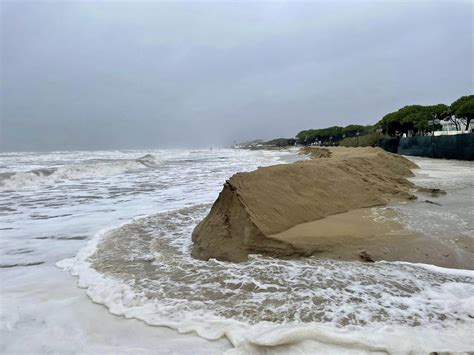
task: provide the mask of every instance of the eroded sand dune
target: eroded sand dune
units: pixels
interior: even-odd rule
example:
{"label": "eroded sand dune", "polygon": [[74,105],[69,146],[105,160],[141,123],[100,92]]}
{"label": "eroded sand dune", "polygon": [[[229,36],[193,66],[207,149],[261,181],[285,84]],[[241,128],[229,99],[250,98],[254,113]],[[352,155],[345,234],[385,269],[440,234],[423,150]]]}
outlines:
{"label": "eroded sand dune", "polygon": [[225,184],[223,189],[208,215],[193,231],[193,256],[205,260],[211,258],[230,261],[244,261],[252,252],[277,256],[308,255],[318,251],[314,244],[309,246],[287,240],[273,237],[295,226],[321,219],[325,217],[357,209],[382,205],[398,200],[413,198],[411,191],[414,185],[406,179],[414,174],[410,171],[417,166],[403,157],[389,153],[377,148],[339,148],[330,150],[330,154],[312,154],[322,157],[291,164],[279,165],[262,168],[252,172],[235,174]]}

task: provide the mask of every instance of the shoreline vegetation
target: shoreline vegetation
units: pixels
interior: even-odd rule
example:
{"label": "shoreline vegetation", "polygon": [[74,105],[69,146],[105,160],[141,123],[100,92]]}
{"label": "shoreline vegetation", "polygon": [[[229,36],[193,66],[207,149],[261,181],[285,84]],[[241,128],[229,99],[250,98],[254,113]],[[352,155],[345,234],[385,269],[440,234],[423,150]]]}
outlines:
{"label": "shoreline vegetation", "polygon": [[[371,211],[371,207],[384,206],[396,202],[416,199],[415,192],[435,196],[444,192],[416,186],[408,180],[418,166],[404,157],[375,148],[356,148],[334,147],[328,148],[306,147],[300,152],[311,156],[310,160],[261,168],[252,172],[235,174],[228,180],[207,217],[196,226],[192,236],[194,245],[192,253],[193,257],[205,260],[212,258],[225,261],[238,262],[247,260],[249,254],[261,254],[283,258],[311,256],[341,260],[358,260],[368,262],[383,260],[434,264],[442,267],[474,269],[471,258],[473,250],[469,241],[458,240],[457,245],[448,245],[409,230],[391,219],[383,222],[376,221]],[[394,213],[388,209],[385,213]]]}
{"label": "shoreline vegetation", "polygon": [[409,105],[385,115],[375,125],[349,125],[344,127],[336,126],[318,129],[311,129],[303,130],[296,134],[295,138],[279,138],[268,141],[256,140],[239,144],[238,147],[253,149],[275,149],[297,145],[341,146],[350,147],[359,147],[380,146],[383,140],[388,140],[405,135],[413,136],[420,135],[429,135],[435,130],[441,129],[441,120],[451,124],[454,130],[465,132],[469,132],[473,130],[471,122],[474,117],[474,95],[467,95],[459,98],[449,105],[442,104],[430,105]]}

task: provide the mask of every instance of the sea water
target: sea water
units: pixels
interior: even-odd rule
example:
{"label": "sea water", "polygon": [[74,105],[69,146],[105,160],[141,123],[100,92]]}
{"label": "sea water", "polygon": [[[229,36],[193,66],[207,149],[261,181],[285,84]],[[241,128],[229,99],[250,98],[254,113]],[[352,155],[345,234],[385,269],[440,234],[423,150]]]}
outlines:
{"label": "sea water", "polygon": [[[427,265],[380,262],[375,264],[321,260],[313,257],[296,260],[281,260],[255,255],[247,262],[236,264],[212,260],[205,262],[190,258],[192,229],[207,213],[226,179],[236,172],[252,170],[257,167],[296,160],[295,152],[230,150],[163,150],[145,151],[22,153],[2,154],[0,167],[1,257],[2,288],[23,296],[21,287],[24,276],[54,264],[78,278],[78,286],[85,289],[93,302],[106,306],[112,314],[143,321],[150,326],[167,326],[183,333],[194,332],[206,339],[228,339],[234,348],[228,352],[387,352],[396,353],[474,350],[472,331],[474,324],[474,272],[466,270],[449,270]],[[396,205],[397,218],[411,228],[437,238],[473,237],[471,200],[474,188],[473,163],[416,158],[415,162],[421,166],[413,182],[423,186],[442,188],[449,193],[440,199],[445,208],[420,202]],[[28,326],[31,335],[38,330],[34,321],[35,311],[22,311],[22,301],[33,304],[45,295],[31,293],[17,301],[3,299],[1,332],[4,352],[16,350],[11,336]],[[57,344],[49,349],[68,351],[67,344]],[[383,208],[374,208],[373,215],[383,215]],[[221,346],[212,350],[224,351],[227,347]],[[144,353],[157,350],[144,348]]]}

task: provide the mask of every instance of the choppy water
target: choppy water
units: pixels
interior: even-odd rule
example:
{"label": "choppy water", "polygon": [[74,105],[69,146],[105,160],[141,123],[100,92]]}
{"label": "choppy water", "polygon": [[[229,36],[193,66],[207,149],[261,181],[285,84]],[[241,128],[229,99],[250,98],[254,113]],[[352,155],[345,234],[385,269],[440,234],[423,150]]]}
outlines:
{"label": "choppy water", "polygon": [[282,162],[279,157],[290,157],[290,153],[257,152],[225,150],[201,151],[175,150],[152,151],[68,152],[36,153],[0,153],[0,225],[2,249],[0,253],[0,268],[22,265],[55,262],[61,258],[74,256],[83,244],[102,228],[114,226],[135,217],[163,211],[169,211],[201,203],[210,203],[215,199],[224,181],[236,171],[254,169],[261,166]]}
{"label": "choppy water", "polygon": [[[184,331],[197,331],[201,336],[212,339],[227,336],[239,350],[256,351],[255,346],[297,344],[297,348],[281,348],[285,351],[312,351],[324,344],[331,349],[373,350],[394,352],[456,350],[474,350],[474,344],[470,336],[474,322],[474,273],[401,263],[366,264],[315,259],[283,260],[254,256],[247,263],[233,264],[215,261],[203,262],[190,258],[191,230],[206,214],[225,180],[236,171],[252,170],[258,166],[274,164],[293,157],[286,152],[216,151],[90,152],[3,155],[0,171],[2,246],[2,268],[24,267],[26,271],[42,263],[51,263],[69,257],[73,258],[60,261],[58,265],[78,276],[80,284],[94,301],[106,305],[112,313],[143,320],[149,324],[169,326]],[[417,184],[445,189],[450,193],[438,200],[445,206],[444,212],[438,205],[421,205],[423,201],[398,206],[399,218],[411,228],[441,238],[452,236],[452,231],[465,237],[473,237],[473,214],[469,208],[474,190],[473,163],[439,161],[416,159],[422,169],[415,179]]]}

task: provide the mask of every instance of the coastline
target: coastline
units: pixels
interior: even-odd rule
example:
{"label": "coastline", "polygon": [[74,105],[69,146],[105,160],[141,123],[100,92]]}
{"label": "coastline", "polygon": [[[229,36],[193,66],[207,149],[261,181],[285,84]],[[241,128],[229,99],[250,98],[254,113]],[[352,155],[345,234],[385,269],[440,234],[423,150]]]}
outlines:
{"label": "coastline", "polygon": [[[388,206],[404,201],[411,203],[427,194],[432,199],[445,192],[435,189],[430,193],[432,186],[417,186],[408,180],[417,166],[406,158],[374,148],[329,148],[305,147],[299,152],[310,157],[309,161],[269,167],[245,174],[237,174],[227,181],[222,192],[208,215],[193,231],[193,256],[202,259],[214,258],[230,261],[245,261],[248,254],[259,253],[276,257],[305,257],[310,255],[338,260],[381,261],[402,261],[431,264],[451,268],[474,269],[474,246],[470,238],[461,236],[448,243],[409,229],[401,223],[395,221],[395,215],[381,221],[372,214],[371,207]],[[436,201],[424,200],[425,202],[437,205]]]}
{"label": "coastline", "polygon": [[[94,235],[92,240],[52,241],[82,247],[79,253],[73,247],[65,251],[53,245],[52,250],[62,252],[51,257],[53,261],[76,255],[77,278],[59,270],[50,263],[32,267],[1,269],[6,305],[2,312],[2,333],[8,341],[0,348],[6,353],[57,351],[67,352],[72,346],[80,352],[125,353],[147,354],[161,352],[243,353],[282,352],[323,352],[327,353],[364,352],[375,349],[407,353],[415,351],[469,351],[474,345],[470,339],[469,299],[472,271],[441,268],[419,264],[384,262],[371,263],[318,261],[313,258],[303,258],[296,260],[280,260],[252,256],[248,263],[238,264],[215,261],[203,262],[185,258],[190,254],[170,255],[163,265],[171,265],[170,261],[179,263],[173,270],[188,270],[186,279],[180,276],[167,285],[170,292],[156,299],[158,309],[150,308],[149,300],[140,298],[141,293],[133,294],[124,292],[127,281],[103,274],[108,281],[90,277],[91,268],[83,263],[91,254],[85,253],[84,244],[101,243],[104,236],[92,230],[88,235]],[[181,310],[166,303],[166,296],[176,297],[176,290],[190,290],[184,299],[198,301],[196,292],[206,285],[200,281],[219,275],[229,283],[222,291],[223,297],[210,298],[205,295],[200,306],[201,312],[189,318]],[[272,297],[278,306],[278,291],[292,311],[303,314],[314,310],[314,317],[322,308],[331,319],[309,323],[297,317],[289,323],[277,320],[268,322],[268,305],[256,312],[261,296]],[[242,309],[258,316],[258,321],[235,321],[239,317],[218,316],[212,302],[224,302],[230,294],[248,291],[241,300],[233,303],[232,309],[243,304]],[[431,321],[419,327],[404,326],[396,322],[403,317],[411,302],[422,305],[425,318],[436,316],[437,312],[448,315],[448,319],[431,327]],[[377,310],[390,312],[390,316],[377,323],[366,325],[353,325],[341,327],[335,323],[341,318],[330,311],[334,309],[341,313],[340,317],[347,319],[353,314],[360,319],[377,314]],[[173,243],[178,235],[186,246],[193,226],[183,231],[174,229],[181,222],[173,217],[168,224],[157,221],[154,226],[170,226],[163,235],[171,236],[169,242]],[[135,253],[138,245],[132,247],[118,247],[125,253],[116,261],[118,267],[123,268],[124,262],[142,263],[145,269],[152,265],[147,258],[140,260]],[[135,218],[122,216],[109,226],[116,235],[115,244],[122,243],[124,235],[113,230],[140,223]],[[393,300],[393,292],[399,290],[383,285],[396,285],[401,279],[404,284],[424,290],[421,294],[402,293]],[[153,315],[157,310],[168,311],[168,322],[170,329],[162,326],[167,320],[157,320]],[[456,313],[440,308],[439,299],[456,306]],[[167,283],[167,273],[161,279],[157,273],[152,273],[155,286]],[[367,282],[374,281],[367,289],[353,287],[362,279]],[[285,286],[302,286],[295,291],[285,291],[280,282],[291,281]],[[157,262],[168,254],[159,248],[154,250]],[[448,189],[448,194],[436,201],[445,203],[445,198],[458,198]],[[315,298],[329,302],[323,306],[310,303]],[[285,310],[275,308],[274,316],[284,315]],[[387,297],[396,303],[387,307],[383,301]],[[435,174],[439,174],[438,162],[433,162]],[[242,288],[236,290],[234,282],[242,282]],[[424,204],[431,209],[442,209],[438,206]],[[147,215],[153,212],[141,211],[134,214]],[[51,239],[38,239],[37,243],[46,243]],[[461,315],[463,320],[454,320],[455,314]],[[461,168],[453,161],[453,171]],[[169,324],[176,314],[179,321]],[[366,303],[360,304],[357,299],[367,299]],[[194,280],[197,288],[187,285]],[[262,273],[268,273],[268,278],[261,278]],[[294,300],[298,294],[306,297]],[[419,339],[430,339],[420,344]],[[78,281],[84,289],[76,287]],[[426,169],[419,176],[426,176]],[[105,258],[100,252],[96,257]],[[194,196],[190,204],[196,204]],[[294,277],[300,277],[296,285]],[[79,214],[69,218],[78,219]],[[158,264],[161,273],[165,270]],[[155,213],[157,208],[150,204]],[[345,286],[351,286],[350,293]]]}
{"label": "coastline", "polygon": [[[279,353],[297,352],[310,353],[317,351],[333,354],[344,352],[369,353],[375,351],[394,353],[410,353],[414,351],[468,351],[473,346],[472,341],[462,341],[470,331],[470,324],[464,324],[440,329],[427,327],[414,327],[408,324],[391,324],[353,325],[347,324],[343,327],[325,322],[288,322],[278,323],[262,320],[255,324],[236,319],[219,316],[210,311],[204,312],[185,312],[176,319],[170,314],[168,319],[156,315],[160,306],[141,299],[143,295],[113,276],[98,271],[91,260],[104,254],[96,248],[107,248],[107,243],[119,243],[123,238],[123,234],[118,234],[121,229],[142,220],[146,226],[149,215],[117,228],[104,230],[96,235],[76,257],[58,262],[58,267],[78,278],[78,286],[84,288],[96,307],[101,304],[108,309],[117,325],[129,329],[136,326],[145,328],[145,333],[167,338],[166,342],[159,347],[186,353],[200,342],[204,353],[244,354]],[[404,268],[416,281],[418,273],[429,279],[435,275],[441,279],[448,278],[452,281],[473,279],[474,275],[472,270],[461,270],[419,263],[401,262],[378,262],[371,264],[340,261],[330,261],[328,265],[330,273],[335,265],[357,269],[359,264],[363,269],[355,271],[355,275],[361,271],[391,274],[396,269],[396,275]],[[197,262],[197,266],[201,268],[206,264],[232,269],[229,263],[212,260],[208,262]],[[250,260],[250,264],[256,263],[270,264],[274,263],[271,258],[257,256]],[[150,353],[150,344],[146,344],[143,354]],[[462,299],[462,307],[468,307],[469,300]],[[431,339],[430,343],[420,342],[423,337]],[[140,349],[132,348],[129,353],[140,353]],[[327,265],[324,261],[316,267],[321,272],[321,265]],[[309,266],[300,265],[304,270]],[[117,260],[122,266],[124,261]]]}
{"label": "coastline", "polygon": [[[180,349],[186,353],[191,348],[182,346],[181,338],[193,346],[193,339],[210,342],[202,343],[208,353],[242,354],[280,353],[297,352],[310,353],[317,351],[333,354],[344,352],[352,352],[369,353],[373,351],[403,353],[410,353],[414,351],[468,351],[472,346],[472,341],[459,341],[467,338],[471,328],[469,324],[443,328],[415,327],[405,324],[397,324],[347,325],[343,327],[325,322],[284,322],[280,324],[263,320],[255,324],[216,315],[212,311],[183,313],[177,321],[172,314],[167,320],[156,315],[161,306],[140,299],[144,297],[112,275],[97,272],[90,259],[104,254],[96,249],[101,244],[101,248],[107,248],[107,243],[119,244],[123,237],[119,228],[98,233],[74,259],[60,261],[57,266],[79,278],[78,285],[83,288],[94,303],[104,305],[114,315],[126,318],[122,320],[115,318],[125,326],[136,326],[135,320],[143,321],[148,329],[161,337],[171,335],[165,345],[171,349]],[[326,267],[332,272],[335,265],[356,269],[355,275],[362,271],[389,274],[395,271],[395,275],[406,268],[406,277],[418,278],[417,273],[428,279],[434,276],[449,278],[452,285],[454,280],[468,280],[474,277],[473,270],[463,270],[406,262],[377,262],[373,264],[339,261],[323,262],[312,265],[320,272]],[[197,262],[196,266],[202,269],[206,263],[220,268],[233,269],[230,263],[212,260],[208,262]],[[256,256],[249,263],[275,264],[271,258]],[[134,223],[141,221],[146,225],[151,216],[138,219]],[[462,307],[468,307],[469,300],[462,299]],[[418,341],[423,338],[432,339],[429,343]],[[303,264],[298,267],[307,270],[312,268]],[[426,290],[428,295],[433,292],[437,290]],[[175,329],[174,335],[169,330],[164,328]],[[408,282],[407,289],[414,287]],[[123,261],[117,260],[118,264],[123,265]],[[203,274],[210,275],[204,268]],[[425,302],[423,296],[418,300]]]}

